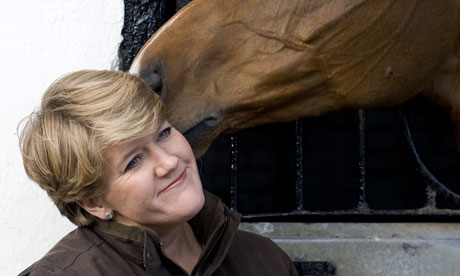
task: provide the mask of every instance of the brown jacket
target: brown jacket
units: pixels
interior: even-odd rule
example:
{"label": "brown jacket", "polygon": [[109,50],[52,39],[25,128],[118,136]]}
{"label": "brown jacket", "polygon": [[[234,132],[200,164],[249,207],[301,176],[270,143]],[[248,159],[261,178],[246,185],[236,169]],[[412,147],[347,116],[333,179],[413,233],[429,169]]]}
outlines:
{"label": "brown jacket", "polygon": [[[24,271],[19,275],[92,275],[189,275],[164,255],[157,234],[152,230],[140,227],[129,227],[113,222],[99,220],[91,226],[78,228],[67,235],[60,241],[42,258]],[[206,245],[198,262],[193,271],[192,275],[262,275],[267,276],[298,275],[289,257],[276,245],[269,239],[247,232],[237,230],[239,222],[239,217],[228,209],[218,198],[206,192],[206,202],[204,207],[197,216],[192,219],[190,223],[198,239]]]}

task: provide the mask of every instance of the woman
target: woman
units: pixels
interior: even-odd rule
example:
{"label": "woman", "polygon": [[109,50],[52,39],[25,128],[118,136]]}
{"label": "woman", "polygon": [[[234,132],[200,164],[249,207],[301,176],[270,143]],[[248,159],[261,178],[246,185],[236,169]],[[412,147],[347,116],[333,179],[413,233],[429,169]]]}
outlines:
{"label": "woman", "polygon": [[79,227],[63,238],[41,259],[19,275],[297,275],[289,257],[270,240],[247,232],[237,231],[239,217],[233,213],[216,197],[203,191],[193,153],[185,138],[167,122],[163,105],[157,95],[139,78],[119,71],[88,71],[70,73],[52,84],[43,97],[40,110],[32,114],[26,123],[20,137],[20,143],[26,171],[30,178],[48,193],[61,213]]}

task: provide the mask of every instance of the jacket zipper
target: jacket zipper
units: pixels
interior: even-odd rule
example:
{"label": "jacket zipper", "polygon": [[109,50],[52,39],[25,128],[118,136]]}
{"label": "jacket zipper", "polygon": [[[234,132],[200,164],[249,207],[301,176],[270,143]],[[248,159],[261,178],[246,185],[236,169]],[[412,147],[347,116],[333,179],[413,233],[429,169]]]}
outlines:
{"label": "jacket zipper", "polygon": [[223,234],[225,231],[227,227],[228,222],[228,218],[226,217],[225,216],[225,220],[219,231],[218,235],[216,237],[210,247],[209,246],[205,255],[201,260],[200,263],[195,267],[197,267],[196,271],[194,275],[199,276],[201,267],[205,262],[212,252],[214,248],[221,239]]}
{"label": "jacket zipper", "polygon": [[182,267],[178,265],[173,261],[168,258],[165,251],[164,250],[163,246],[163,242],[160,241],[159,243],[160,247],[160,250],[163,255],[164,256],[170,260],[173,264],[175,264],[178,269],[182,271],[184,275],[189,275]]}

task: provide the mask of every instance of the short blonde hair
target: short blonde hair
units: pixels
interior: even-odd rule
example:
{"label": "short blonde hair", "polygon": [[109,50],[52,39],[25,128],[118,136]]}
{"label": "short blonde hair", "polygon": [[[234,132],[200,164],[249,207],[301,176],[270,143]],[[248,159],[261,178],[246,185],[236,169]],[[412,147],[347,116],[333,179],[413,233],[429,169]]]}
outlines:
{"label": "short blonde hair", "polygon": [[19,138],[24,167],[28,176],[47,192],[61,213],[78,226],[90,225],[95,218],[78,205],[77,201],[91,199],[101,195],[105,189],[102,177],[106,168],[105,151],[112,146],[139,138],[153,133],[164,118],[165,111],[159,96],[153,92],[144,81],[128,73],[119,71],[106,71],[84,70],[65,75],[54,82],[47,90],[43,96],[40,109],[33,113],[20,124],[23,128]]}

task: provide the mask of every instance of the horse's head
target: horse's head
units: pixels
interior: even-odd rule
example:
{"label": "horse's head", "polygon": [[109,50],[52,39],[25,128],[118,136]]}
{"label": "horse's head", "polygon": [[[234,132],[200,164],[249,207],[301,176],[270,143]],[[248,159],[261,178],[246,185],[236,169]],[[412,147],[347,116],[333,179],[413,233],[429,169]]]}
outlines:
{"label": "horse's head", "polygon": [[[168,120],[187,137],[198,157],[204,153],[214,138],[223,132],[228,133],[269,122],[294,120],[299,115],[294,112],[288,116],[277,112],[280,106],[286,106],[297,100],[296,96],[289,97],[288,93],[282,93],[288,85],[292,94],[312,86],[321,86],[322,80],[317,71],[314,63],[308,65],[308,58],[302,45],[297,45],[294,41],[289,45],[277,38],[275,34],[260,34],[261,24],[277,24],[263,21],[249,26],[247,22],[253,15],[244,11],[245,7],[232,4],[228,1],[214,1],[202,0],[192,2],[178,13],[156,32],[139,52],[131,67],[130,72],[143,78],[153,90],[160,94],[166,104]],[[263,9],[263,3],[259,8]]]}
{"label": "horse's head", "polygon": [[223,132],[228,133],[266,123],[288,121],[305,116],[314,116],[347,107],[364,108],[397,104],[415,95],[422,85],[430,81],[438,65],[452,44],[455,30],[447,27],[456,19],[452,1],[430,2],[388,0],[384,1],[350,0],[325,1],[321,0],[304,1],[210,0],[195,0],[185,7],[158,30],[139,52],[129,71],[143,78],[165,101],[168,119],[190,142],[197,157],[204,153],[214,138]]}

